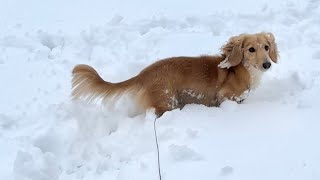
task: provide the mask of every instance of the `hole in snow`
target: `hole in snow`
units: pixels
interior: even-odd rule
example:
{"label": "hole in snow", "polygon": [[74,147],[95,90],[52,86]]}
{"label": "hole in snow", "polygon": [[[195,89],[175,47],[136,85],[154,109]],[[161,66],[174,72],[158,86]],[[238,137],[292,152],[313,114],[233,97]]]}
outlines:
{"label": "hole in snow", "polygon": [[222,168],[221,167],[220,175],[225,176],[232,174],[234,169],[232,169],[234,168],[230,166],[226,166]]}

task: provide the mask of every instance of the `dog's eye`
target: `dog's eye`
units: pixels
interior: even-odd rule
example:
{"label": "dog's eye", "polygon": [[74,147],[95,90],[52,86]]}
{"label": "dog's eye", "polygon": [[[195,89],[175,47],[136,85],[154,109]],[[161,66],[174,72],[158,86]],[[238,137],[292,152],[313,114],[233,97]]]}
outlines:
{"label": "dog's eye", "polygon": [[269,46],[266,45],[265,48],[266,52],[267,51],[269,50]]}
{"label": "dog's eye", "polygon": [[249,47],[249,52],[255,52],[255,50],[252,46],[250,49]]}

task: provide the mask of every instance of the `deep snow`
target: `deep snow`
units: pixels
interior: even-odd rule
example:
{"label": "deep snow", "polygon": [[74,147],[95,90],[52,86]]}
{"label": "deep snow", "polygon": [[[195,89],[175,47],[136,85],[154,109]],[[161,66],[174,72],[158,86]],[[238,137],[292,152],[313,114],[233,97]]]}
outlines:
{"label": "deep snow", "polygon": [[188,105],[183,109],[165,113],[157,122],[163,179],[201,179],[268,180],[301,179],[316,180],[320,179],[320,146],[318,138],[320,134],[320,123],[318,115],[320,108],[319,96],[320,88],[320,0],[304,1],[244,1],[226,0],[222,2],[181,0],[171,1],[122,0],[98,1],[46,1],[34,0],[28,1],[0,0],[0,79],[1,83],[0,104],[0,179],[13,180],[68,180],[72,179],[145,180],[157,179],[157,165],[152,112],[131,118],[126,115],[130,108],[126,101],[119,102],[114,108],[71,102],[69,97],[70,91],[71,70],[75,64],[84,63],[94,66],[105,80],[115,82],[123,80],[135,75],[146,66],[159,59],[171,56],[187,55],[216,54],[229,37],[243,32],[252,33],[263,31],[273,32],[277,40],[280,53],[280,63],[272,65],[272,69],[263,76],[261,84],[242,105],[231,102],[224,102],[220,108],[210,108],[199,105]]}

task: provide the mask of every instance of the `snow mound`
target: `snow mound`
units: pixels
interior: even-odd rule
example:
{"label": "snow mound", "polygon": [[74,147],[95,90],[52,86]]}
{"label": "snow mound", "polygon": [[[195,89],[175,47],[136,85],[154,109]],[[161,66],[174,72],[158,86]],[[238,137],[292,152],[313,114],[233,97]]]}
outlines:
{"label": "snow mound", "polygon": [[59,165],[59,162],[57,162],[56,157],[51,153],[46,153],[42,154],[40,150],[35,148],[35,149],[31,150],[31,153],[29,150],[28,152],[18,151],[16,159],[15,159],[13,171],[16,179],[26,180],[30,179],[35,180],[58,180],[61,173],[61,169]]}
{"label": "snow mound", "polygon": [[200,160],[201,158],[201,156],[196,152],[192,149],[190,148],[186,145],[177,145],[173,144],[169,146],[169,151],[173,159],[177,161],[194,160]]}

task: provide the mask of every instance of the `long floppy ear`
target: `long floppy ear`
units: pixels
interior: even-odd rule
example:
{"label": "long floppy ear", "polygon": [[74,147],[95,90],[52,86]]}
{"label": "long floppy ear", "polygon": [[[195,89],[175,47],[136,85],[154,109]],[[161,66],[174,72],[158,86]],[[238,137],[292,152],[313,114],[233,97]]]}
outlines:
{"label": "long floppy ear", "polygon": [[222,68],[227,68],[238,65],[243,59],[243,52],[242,45],[244,37],[243,35],[238,35],[240,36],[235,36],[230,38],[226,44],[221,48],[224,55],[226,55],[226,59],[219,64],[219,67]]}
{"label": "long floppy ear", "polygon": [[277,45],[275,41],[275,38],[273,34],[269,32],[268,32],[264,33],[264,34],[270,46],[269,51],[269,55],[272,61],[276,63],[277,63],[279,55]]}

